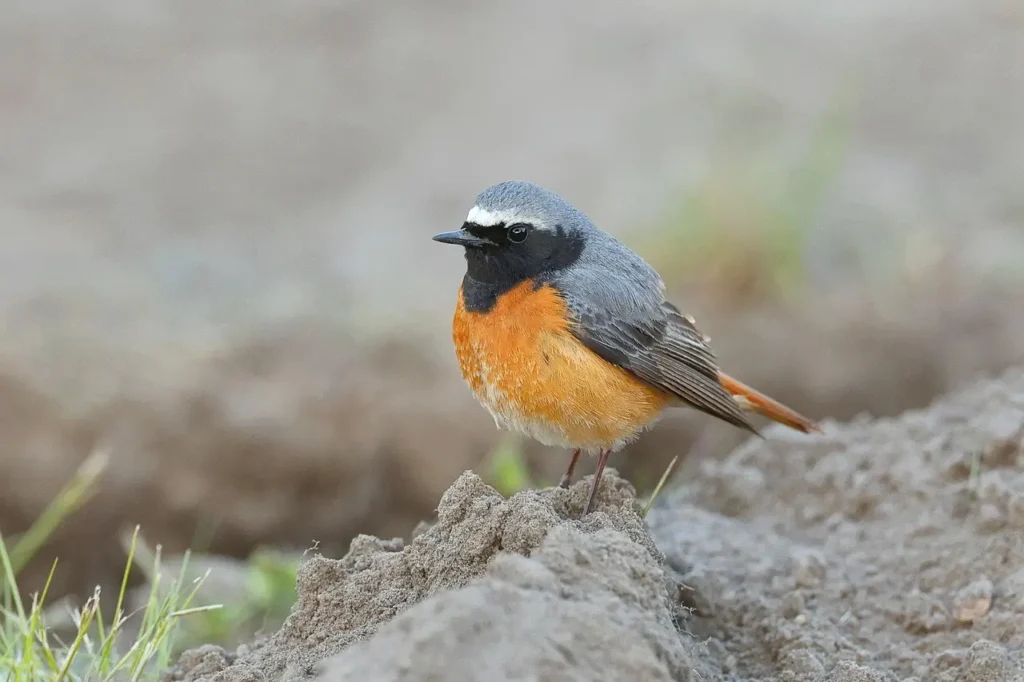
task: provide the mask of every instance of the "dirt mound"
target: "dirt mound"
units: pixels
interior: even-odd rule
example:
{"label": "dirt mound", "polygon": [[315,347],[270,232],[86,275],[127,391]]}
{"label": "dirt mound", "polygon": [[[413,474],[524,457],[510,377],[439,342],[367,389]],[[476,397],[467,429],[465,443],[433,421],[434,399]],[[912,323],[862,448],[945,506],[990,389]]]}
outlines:
{"label": "dirt mound", "polygon": [[1024,680],[1024,437],[1024,369],[1017,369],[899,418],[827,426],[825,436],[805,437],[770,429],[764,441],[752,440],[723,460],[705,462],[695,478],[661,499],[643,524],[629,484],[613,475],[602,492],[600,513],[577,521],[589,481],[580,481],[570,490],[525,491],[506,501],[470,472],[463,475],[440,500],[437,524],[416,534],[411,543],[360,536],[340,562],[318,557],[305,562],[299,578],[299,601],[286,625],[268,640],[232,653],[210,646],[187,653],[170,676],[174,680],[353,679],[634,679],[927,680]]}
{"label": "dirt mound", "polygon": [[696,636],[709,639],[709,652],[724,672],[743,678],[771,676],[781,679],[813,680],[837,661],[857,662],[883,673],[926,679],[1020,679],[1024,674],[1024,428],[1024,370],[1016,368],[997,380],[978,383],[925,409],[891,419],[829,427],[827,435],[813,439],[794,437],[774,429],[766,442],[750,442],[723,460],[705,462],[697,478],[667,497],[649,514],[648,522],[676,577],[694,589],[684,594],[696,613],[688,628]]}
{"label": "dirt mound", "polygon": [[580,481],[570,490],[523,491],[507,501],[468,471],[441,497],[437,524],[417,534],[409,544],[359,535],[343,559],[312,558],[300,569],[298,604],[282,629],[263,643],[230,654],[215,646],[187,652],[170,678],[177,680],[303,679],[319,672],[324,679],[405,679],[412,670],[418,679],[559,679],[570,680],[625,679],[665,680],[687,678],[696,644],[678,635],[661,556],[639,516],[632,486],[612,474],[599,499],[599,512],[579,521],[589,482]]}

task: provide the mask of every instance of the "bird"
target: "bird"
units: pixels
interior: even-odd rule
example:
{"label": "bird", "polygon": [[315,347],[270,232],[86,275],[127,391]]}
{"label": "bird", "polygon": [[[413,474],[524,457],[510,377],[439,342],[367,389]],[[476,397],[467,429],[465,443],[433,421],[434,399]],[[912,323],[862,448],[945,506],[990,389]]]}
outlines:
{"label": "bird", "polygon": [[599,458],[582,516],[591,514],[608,458],[652,427],[669,408],[692,408],[761,437],[747,415],[755,413],[804,433],[821,432],[814,422],[721,371],[709,339],[698,328],[693,318],[667,299],[664,279],[640,256],[597,226],[588,216],[554,192],[532,182],[509,179],[480,191],[460,228],[432,236],[435,242],[463,247],[466,264],[452,322],[452,338],[461,374],[478,401],[489,411],[498,428],[522,434],[548,446],[572,450],[572,458],[559,486],[568,489],[582,452]]}

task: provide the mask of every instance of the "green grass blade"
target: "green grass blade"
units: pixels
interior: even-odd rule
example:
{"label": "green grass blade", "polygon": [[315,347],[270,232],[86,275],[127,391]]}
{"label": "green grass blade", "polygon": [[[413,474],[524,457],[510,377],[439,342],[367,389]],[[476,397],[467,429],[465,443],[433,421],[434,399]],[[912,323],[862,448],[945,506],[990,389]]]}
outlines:
{"label": "green grass blade", "polygon": [[89,628],[92,623],[99,601],[99,589],[88,601],[80,612],[77,634],[69,649],[65,654],[65,661],[55,678],[55,682],[63,682],[67,677],[73,664],[87,637]]}
{"label": "green grass blade", "polygon": [[19,573],[38,552],[61,523],[89,500],[95,491],[95,485],[109,463],[108,452],[97,450],[85,459],[72,478],[50,503],[29,529],[21,535],[10,551],[10,561],[15,574]]}
{"label": "green grass blade", "polygon": [[45,624],[42,620],[42,612],[57,566],[57,559],[54,559],[42,592],[33,597],[33,605],[27,628],[26,627],[24,635],[22,659],[35,660],[35,651],[40,632],[45,633]]}
{"label": "green grass blade", "polygon": [[0,564],[2,564],[4,579],[3,591],[5,603],[5,609],[9,609],[13,605],[20,623],[25,621],[25,614],[23,605],[17,585],[15,567],[7,548],[2,532],[0,532]]}
{"label": "green grass blade", "polygon": [[102,646],[100,661],[102,674],[108,673],[117,633],[123,622],[123,608],[129,579],[134,562],[140,527],[136,525],[132,534],[128,549],[128,556],[126,561],[116,605],[113,614],[113,619],[110,634],[105,633],[101,618],[98,624]]}

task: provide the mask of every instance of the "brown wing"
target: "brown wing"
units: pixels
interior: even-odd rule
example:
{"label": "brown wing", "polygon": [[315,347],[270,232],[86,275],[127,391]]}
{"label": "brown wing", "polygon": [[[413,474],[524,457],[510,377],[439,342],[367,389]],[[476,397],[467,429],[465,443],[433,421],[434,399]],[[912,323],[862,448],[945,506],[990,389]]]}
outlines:
{"label": "brown wing", "polygon": [[655,387],[673,395],[694,408],[758,435],[758,431],[749,421],[737,402],[721,383],[714,353],[694,324],[671,303],[663,302],[654,314],[626,322],[577,298],[569,301],[576,318],[574,333],[585,345],[604,359],[625,369]]}

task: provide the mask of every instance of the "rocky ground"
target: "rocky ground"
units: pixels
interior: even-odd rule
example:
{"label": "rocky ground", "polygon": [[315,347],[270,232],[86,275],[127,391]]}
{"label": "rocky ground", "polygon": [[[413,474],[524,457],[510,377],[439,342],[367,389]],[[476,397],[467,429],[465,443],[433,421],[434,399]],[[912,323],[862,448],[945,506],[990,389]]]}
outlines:
{"label": "rocky ground", "polygon": [[298,603],[281,631],[233,652],[210,646],[187,652],[168,677],[174,680],[383,680],[689,680],[960,680],[974,682],[1024,679],[1024,369],[1014,369],[896,418],[825,424],[825,434],[809,437],[772,429],[765,441],[751,440],[723,459],[706,462],[695,476],[658,500],[645,521],[628,482],[610,475],[595,513],[579,521],[588,481],[579,481],[569,490],[524,491],[506,500],[468,471],[441,498],[435,523],[418,527],[410,542],[359,535],[343,559],[309,558],[300,570]]}

